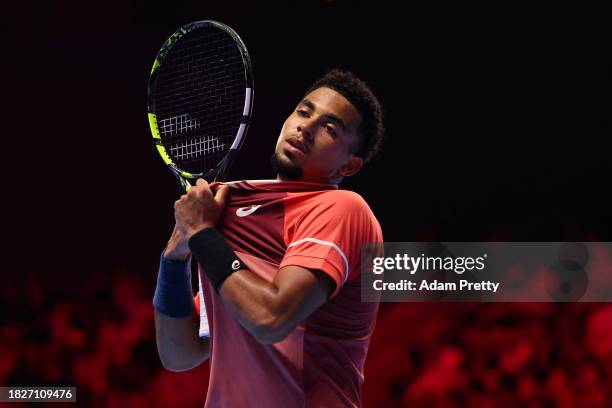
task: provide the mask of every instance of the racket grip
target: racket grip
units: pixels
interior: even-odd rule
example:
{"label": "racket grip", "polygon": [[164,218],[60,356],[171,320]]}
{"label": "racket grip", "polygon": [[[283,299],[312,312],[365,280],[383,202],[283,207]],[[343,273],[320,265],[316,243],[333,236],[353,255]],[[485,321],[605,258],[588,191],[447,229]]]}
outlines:
{"label": "racket grip", "polygon": [[204,296],[204,292],[203,290],[201,277],[198,273],[199,292],[200,320],[199,333],[199,337],[204,338],[210,338],[210,331],[207,312],[205,305]]}

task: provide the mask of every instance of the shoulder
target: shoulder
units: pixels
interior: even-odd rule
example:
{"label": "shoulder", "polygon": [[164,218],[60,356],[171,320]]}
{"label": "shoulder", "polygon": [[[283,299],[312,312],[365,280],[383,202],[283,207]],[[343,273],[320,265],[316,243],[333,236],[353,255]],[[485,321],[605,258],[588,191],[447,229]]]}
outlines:
{"label": "shoulder", "polygon": [[316,204],[345,211],[362,211],[371,212],[370,208],[362,196],[355,192],[347,190],[330,190],[324,192],[316,197]]}
{"label": "shoulder", "polygon": [[378,227],[378,221],[365,200],[357,193],[347,190],[335,190],[330,190],[313,192],[295,197],[296,199],[285,204],[286,227],[301,227],[339,229],[349,225],[365,227],[369,225],[374,225]]}
{"label": "shoulder", "polygon": [[348,224],[365,228],[369,225],[373,225],[380,229],[378,221],[375,215],[363,197],[357,193],[347,190],[332,190],[319,195],[316,199],[303,214],[304,219],[309,219],[318,223],[329,223],[334,226],[339,227]]}

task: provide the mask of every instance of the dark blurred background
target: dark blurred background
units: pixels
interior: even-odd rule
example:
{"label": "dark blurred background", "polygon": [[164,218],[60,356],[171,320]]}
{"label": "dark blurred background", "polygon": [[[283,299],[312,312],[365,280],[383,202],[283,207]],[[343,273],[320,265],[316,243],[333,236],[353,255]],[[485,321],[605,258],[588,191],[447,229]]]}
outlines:
{"label": "dark blurred background", "polygon": [[[173,226],[172,203],[180,193],[177,184],[153,150],[145,109],[147,76],[159,47],[181,24],[214,18],[235,28],[253,56],[256,89],[254,119],[239,160],[230,177],[234,179],[272,178],[268,162],[282,123],[312,81],[331,67],[350,69],[371,85],[385,106],[388,131],[381,158],[341,187],[362,193],[380,220],[386,241],[612,241],[610,131],[612,64],[609,31],[602,10],[527,6],[392,6],[362,1],[291,1],[265,5],[243,1],[127,1],[85,2],[52,0],[40,3],[17,1],[0,13],[3,114],[5,118],[3,174],[4,255],[0,291],[0,385],[77,385],[81,404],[99,406],[202,406],[206,392],[207,365],[185,374],[163,372],[155,351],[150,300],[153,295],[158,257]],[[612,308],[605,304],[383,304],[366,368],[365,406],[487,406],[491,403],[538,406],[604,406],[612,404]]]}

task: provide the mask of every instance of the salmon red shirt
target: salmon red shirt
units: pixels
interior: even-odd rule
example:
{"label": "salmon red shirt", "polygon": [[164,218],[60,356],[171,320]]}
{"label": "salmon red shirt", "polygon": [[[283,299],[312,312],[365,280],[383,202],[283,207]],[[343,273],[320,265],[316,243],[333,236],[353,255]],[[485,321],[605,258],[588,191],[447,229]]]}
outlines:
{"label": "salmon red shirt", "polygon": [[[337,189],[336,185],[301,182],[287,182],[265,180],[230,182],[230,198],[224,215],[217,227],[249,270],[270,282],[281,267],[292,265],[323,271],[335,281],[336,287],[329,300],[301,323],[283,341],[268,345],[261,344],[233,318],[200,269],[199,277],[208,319],[211,342],[211,370],[206,407],[361,407],[361,385],[364,379],[363,370],[369,342],[375,326],[378,303],[361,302],[361,285],[360,272],[361,248],[364,243],[380,243],[383,239],[379,224],[365,201],[357,193]],[[199,314],[200,292],[196,296],[196,307]]]}

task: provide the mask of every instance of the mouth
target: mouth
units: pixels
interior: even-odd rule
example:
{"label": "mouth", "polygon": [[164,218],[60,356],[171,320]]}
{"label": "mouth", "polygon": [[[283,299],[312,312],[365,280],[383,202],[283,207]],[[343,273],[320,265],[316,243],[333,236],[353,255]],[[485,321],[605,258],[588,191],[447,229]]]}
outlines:
{"label": "mouth", "polygon": [[287,143],[294,148],[305,154],[307,153],[306,148],[303,142],[295,138],[291,138],[287,140]]}

